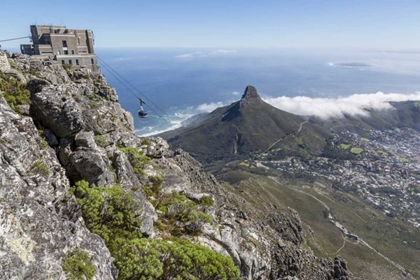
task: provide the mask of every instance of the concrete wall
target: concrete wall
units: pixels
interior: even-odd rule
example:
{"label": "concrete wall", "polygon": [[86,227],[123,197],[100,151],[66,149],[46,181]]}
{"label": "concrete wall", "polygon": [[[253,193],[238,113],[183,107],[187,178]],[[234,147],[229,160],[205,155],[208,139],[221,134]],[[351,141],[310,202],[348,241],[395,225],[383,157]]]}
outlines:
{"label": "concrete wall", "polygon": [[64,55],[56,56],[56,58],[59,64],[69,64],[75,66],[85,67],[92,70],[94,72],[98,71],[99,69],[97,65],[97,60],[96,55],[92,54],[88,55]]}

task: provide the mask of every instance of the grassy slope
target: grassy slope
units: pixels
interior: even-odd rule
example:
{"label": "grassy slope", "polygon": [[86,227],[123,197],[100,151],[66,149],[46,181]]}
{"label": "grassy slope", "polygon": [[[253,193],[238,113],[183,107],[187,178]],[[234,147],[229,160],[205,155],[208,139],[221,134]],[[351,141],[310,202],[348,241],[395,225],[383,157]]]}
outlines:
{"label": "grassy slope", "polygon": [[[357,276],[367,279],[406,279],[401,272],[370,249],[363,245],[343,238],[341,231],[326,219],[323,214],[324,206],[312,197],[289,188],[285,185],[280,185],[268,178],[240,171],[234,171],[225,174],[220,178],[235,184],[235,191],[249,201],[257,205],[264,203],[272,203],[282,207],[290,207],[296,209],[305,225],[307,246],[311,248],[315,254],[321,257],[332,257],[338,254],[347,259],[351,271]],[[334,197],[327,191],[322,191],[323,195],[319,194],[312,186],[305,186],[296,184],[291,187],[312,195],[327,204],[336,220],[343,224],[346,228],[359,236],[378,251],[404,267],[416,278],[420,278],[420,269],[417,264],[420,259],[420,231],[384,215],[357,198],[347,194],[339,194]]]}

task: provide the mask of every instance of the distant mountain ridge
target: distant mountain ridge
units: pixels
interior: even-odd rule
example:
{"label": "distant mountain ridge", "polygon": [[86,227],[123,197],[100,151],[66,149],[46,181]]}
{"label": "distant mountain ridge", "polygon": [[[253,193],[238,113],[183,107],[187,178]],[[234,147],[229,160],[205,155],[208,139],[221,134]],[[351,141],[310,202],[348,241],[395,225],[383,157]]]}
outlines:
{"label": "distant mountain ridge", "polygon": [[260,97],[255,87],[248,85],[240,100],[228,106],[221,107],[208,114],[202,114],[194,117],[186,122],[184,127],[163,133],[159,135],[168,141],[173,148],[181,148],[191,153],[203,163],[214,163],[218,161],[226,161],[258,155],[263,153],[269,149],[277,149],[282,155],[321,155],[328,143],[327,139],[331,137],[337,132],[347,130],[356,132],[362,135],[373,129],[411,128],[420,131],[420,103],[415,101],[395,102],[389,102],[395,108],[391,110],[380,110],[366,109],[368,116],[359,116],[346,115],[340,118],[320,119],[316,117],[302,117],[276,108],[263,101]]}
{"label": "distant mountain ridge", "polygon": [[298,151],[298,153],[320,153],[325,145],[325,138],[331,136],[329,130],[311,121],[304,117],[295,115],[276,108],[263,101],[260,97],[255,87],[248,85],[240,100],[228,106],[219,108],[208,114],[197,118],[186,126],[179,129],[161,134],[174,148],[182,148],[193,154],[197,158],[205,162],[215,161],[228,158],[242,157],[250,154],[261,153],[275,144],[276,148],[286,148],[290,151]]}

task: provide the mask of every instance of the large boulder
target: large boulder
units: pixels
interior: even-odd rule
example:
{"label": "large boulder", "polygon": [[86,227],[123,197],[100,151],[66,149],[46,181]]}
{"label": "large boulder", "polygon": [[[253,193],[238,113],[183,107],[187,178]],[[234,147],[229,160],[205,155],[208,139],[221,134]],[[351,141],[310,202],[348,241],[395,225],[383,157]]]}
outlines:
{"label": "large boulder", "polygon": [[109,161],[105,154],[99,149],[95,142],[93,132],[86,132],[82,131],[75,136],[75,145],[76,149],[68,155],[68,163],[66,167],[68,172],[68,176],[75,182],[82,180],[86,180],[91,184],[98,186],[109,186],[115,184],[114,176],[109,169],[111,163]]}
{"label": "large boulder", "polygon": [[42,88],[42,91],[35,93],[31,95],[31,103],[32,101],[31,112],[32,116],[45,127],[51,129],[59,138],[64,137],[73,136],[83,129],[85,126],[82,111],[78,103],[70,96],[68,94],[62,86],[50,86]]}
{"label": "large boulder", "polygon": [[26,78],[18,71],[14,69],[7,69],[9,70],[5,70],[4,72],[7,76],[12,77],[16,79],[22,83],[22,84],[26,84],[27,82]]}

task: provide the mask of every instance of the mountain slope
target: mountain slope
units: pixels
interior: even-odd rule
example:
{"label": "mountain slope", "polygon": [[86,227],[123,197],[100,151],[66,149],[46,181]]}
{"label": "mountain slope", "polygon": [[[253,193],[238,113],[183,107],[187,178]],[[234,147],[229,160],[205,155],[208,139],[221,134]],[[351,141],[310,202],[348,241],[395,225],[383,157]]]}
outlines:
{"label": "mountain slope", "polygon": [[289,151],[297,151],[302,154],[309,153],[318,154],[325,145],[325,140],[330,134],[328,130],[299,116],[280,110],[264,102],[260,97],[256,89],[252,86],[247,86],[241,100],[225,107],[219,108],[207,115],[199,118],[189,125],[183,128],[161,134],[163,138],[167,139],[171,146],[175,148],[182,148],[191,153],[200,160],[206,162],[231,158],[245,157],[251,154],[262,153],[270,147],[285,148]]}

